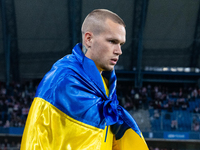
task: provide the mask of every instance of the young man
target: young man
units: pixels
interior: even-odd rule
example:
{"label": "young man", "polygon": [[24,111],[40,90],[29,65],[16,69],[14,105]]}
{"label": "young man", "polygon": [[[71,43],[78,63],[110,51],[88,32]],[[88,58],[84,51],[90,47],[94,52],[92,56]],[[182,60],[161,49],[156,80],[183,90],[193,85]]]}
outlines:
{"label": "young man", "polygon": [[139,129],[133,118],[120,105],[119,107],[116,92],[116,78],[114,68],[121,54],[122,54],[121,47],[126,41],[126,37],[125,24],[119,16],[108,10],[102,9],[98,9],[91,12],[85,19],[82,26],[82,44],[77,44],[73,49],[72,54],[64,57],[55,63],[50,71],[45,76],[38,87],[36,95],[31,107],[23,135],[21,147],[21,150],[36,150],[40,149],[51,150],[80,150],[84,149],[91,150],[128,150],[133,149],[140,150],[144,150],[148,149],[147,146]]}

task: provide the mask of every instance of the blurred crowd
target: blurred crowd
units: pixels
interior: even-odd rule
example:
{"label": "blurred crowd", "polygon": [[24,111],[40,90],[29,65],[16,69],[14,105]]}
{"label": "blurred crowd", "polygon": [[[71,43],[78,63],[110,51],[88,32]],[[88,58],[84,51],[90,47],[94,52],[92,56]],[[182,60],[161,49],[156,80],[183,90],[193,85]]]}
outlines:
{"label": "blurred crowd", "polygon": [[[172,111],[175,109],[179,109],[186,110],[189,106],[189,101],[194,101],[197,99],[195,98],[200,98],[200,89],[196,87],[182,88],[175,89],[159,85],[160,86],[154,86],[148,85],[138,89],[130,86],[128,87],[119,85],[118,88],[118,98],[120,101],[122,106],[123,106],[127,109],[132,109],[132,108],[136,109],[136,110],[141,108],[143,109],[147,109],[150,107],[149,106],[154,108],[155,109],[167,109],[168,111]],[[192,110],[192,112],[196,113],[200,113],[200,106],[199,106]]]}
{"label": "blurred crowd", "polygon": [[[138,89],[131,86],[124,85],[118,84],[117,89],[118,100],[123,107],[128,110],[149,109],[150,107],[154,109],[154,117],[159,119],[160,114],[160,110],[166,110],[172,113],[174,109],[180,109],[184,111],[189,107],[189,101],[195,101],[196,98],[200,98],[200,89],[195,87],[171,89],[167,87],[159,85],[159,86],[155,85],[155,86],[148,85]],[[24,127],[25,123],[31,104],[34,98],[37,87],[39,83],[38,81],[29,81],[22,84],[18,83],[11,83],[8,88],[4,83],[0,82],[0,126],[7,128],[8,127]],[[194,119],[193,126],[193,130],[198,131],[199,129],[199,122]],[[195,113],[200,113],[200,106],[196,106],[192,112]],[[175,127],[178,125],[175,119],[172,123],[172,126]],[[175,97],[176,101],[173,101]]]}
{"label": "blurred crowd", "polygon": [[37,84],[36,84],[32,82],[27,82],[23,84],[15,83],[11,83],[7,88],[5,84],[5,83],[0,82],[0,126],[2,126],[6,128],[9,127],[22,127],[26,124],[25,123],[29,110],[30,106],[35,95],[36,87],[37,89]]}
{"label": "blurred crowd", "polygon": [[[176,110],[179,110],[183,112],[188,112],[193,114],[197,114],[198,115],[194,115],[193,121],[191,122],[192,126],[191,125],[191,130],[196,131],[200,131],[200,89],[197,87],[191,87],[179,88],[181,87],[174,88],[173,85],[170,87],[162,86],[160,85],[156,86],[158,85],[151,86],[153,85],[148,85],[138,89],[130,86],[129,87],[120,85],[118,85],[118,91],[117,89],[118,96],[118,100],[119,100],[121,105],[128,110],[136,110],[136,111],[140,109],[153,109],[153,117],[152,115],[150,119],[159,119],[161,115],[161,111],[166,111],[170,113],[171,113]],[[171,129],[174,130],[178,129],[178,122],[176,118],[175,118],[171,120]],[[190,106],[191,102],[196,105],[194,106]]]}
{"label": "blurred crowd", "polygon": [[0,150],[20,150],[20,142],[9,141],[7,138],[3,138],[5,139],[1,142],[0,143]]}

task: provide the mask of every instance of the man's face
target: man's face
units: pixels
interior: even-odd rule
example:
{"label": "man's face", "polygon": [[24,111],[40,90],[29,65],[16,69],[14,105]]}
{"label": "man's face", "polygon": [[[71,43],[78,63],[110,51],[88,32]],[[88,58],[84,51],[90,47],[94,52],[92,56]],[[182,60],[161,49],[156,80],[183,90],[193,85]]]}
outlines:
{"label": "man's face", "polygon": [[86,56],[94,61],[99,71],[112,71],[118,60],[120,55],[122,54],[121,47],[125,42],[126,40],[126,33],[125,28],[124,26],[114,22],[111,20],[107,19],[105,22],[105,28],[103,32],[98,34],[92,34],[91,39],[91,45],[86,54]]}

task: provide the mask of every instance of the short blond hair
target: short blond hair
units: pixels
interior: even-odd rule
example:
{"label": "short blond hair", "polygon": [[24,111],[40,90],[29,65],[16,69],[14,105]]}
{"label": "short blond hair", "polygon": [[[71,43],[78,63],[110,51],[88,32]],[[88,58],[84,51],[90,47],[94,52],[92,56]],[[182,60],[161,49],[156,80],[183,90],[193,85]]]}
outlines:
{"label": "short blond hair", "polygon": [[116,23],[117,23],[124,26],[125,28],[125,24],[123,20],[115,13],[106,9],[96,9],[94,10],[86,16],[86,17],[82,25],[81,32],[82,30],[82,37],[86,32],[90,31],[88,32],[93,32],[94,34],[98,34],[102,32],[104,30],[104,26],[103,24],[105,23],[106,19],[109,19]]}

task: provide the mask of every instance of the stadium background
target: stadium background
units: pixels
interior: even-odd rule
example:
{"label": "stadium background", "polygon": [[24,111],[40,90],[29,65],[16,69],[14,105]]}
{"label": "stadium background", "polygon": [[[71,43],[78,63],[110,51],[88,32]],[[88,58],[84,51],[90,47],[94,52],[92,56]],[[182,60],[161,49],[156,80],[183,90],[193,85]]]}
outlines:
{"label": "stadium background", "polygon": [[[160,149],[191,150],[200,150],[200,130],[194,131],[193,126],[194,117],[199,124],[200,112],[193,114],[194,107],[200,107],[200,98],[191,94],[200,86],[199,74],[200,60],[199,56],[200,46],[200,0],[194,0],[109,0],[111,1],[101,0],[96,1],[90,0],[42,0],[38,1],[16,0],[0,0],[0,74],[1,90],[12,91],[18,86],[31,87],[36,87],[38,83],[55,61],[70,53],[73,46],[77,43],[81,41],[80,31],[83,20],[88,13],[97,8],[106,8],[116,13],[123,19],[126,24],[127,36],[127,43],[122,47],[123,53],[116,67],[119,89],[118,88],[119,99],[122,105],[127,108],[137,121],[149,146],[153,149]],[[11,146],[13,141],[20,143],[23,127],[4,126],[6,122],[1,118],[2,125],[0,128],[0,144],[5,145],[6,138]],[[188,104],[186,110],[180,108],[176,109],[173,105],[172,111],[164,109],[168,101],[178,102],[179,97],[173,93],[180,93],[180,88],[185,89],[183,92],[188,97],[184,97]],[[163,99],[156,102],[161,102],[161,108],[155,107],[155,96],[155,92],[155,88],[160,89],[167,88],[168,92],[159,91],[167,96]],[[137,107],[133,100],[137,99],[136,93],[140,97],[146,88],[146,102]],[[178,123],[178,127],[174,130],[171,129],[171,121],[175,118]],[[158,110],[159,116],[156,120],[154,115]],[[10,120],[7,113],[4,118]],[[29,90],[29,94],[34,92],[34,90]],[[151,86],[151,93],[147,92]],[[7,99],[0,99],[2,102]],[[122,102],[125,98],[125,103]],[[133,95],[131,96],[131,90]],[[191,96],[191,100],[188,96]]]}

